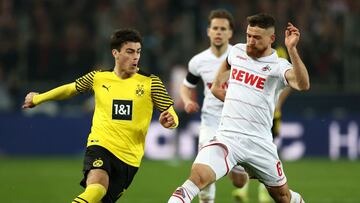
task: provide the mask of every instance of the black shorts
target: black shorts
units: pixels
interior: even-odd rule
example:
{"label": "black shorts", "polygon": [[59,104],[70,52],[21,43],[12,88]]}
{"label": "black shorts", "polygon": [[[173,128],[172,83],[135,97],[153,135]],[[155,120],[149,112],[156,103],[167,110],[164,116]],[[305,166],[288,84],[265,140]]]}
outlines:
{"label": "black shorts", "polygon": [[88,172],[92,169],[102,169],[108,172],[109,178],[109,185],[108,190],[106,194],[102,200],[102,203],[114,203],[120,198],[124,191],[128,188],[132,181],[139,167],[130,166],[119,159],[105,148],[97,145],[93,145],[88,147],[85,154],[83,171],[84,177],[80,183],[81,186],[86,187],[86,181]]}

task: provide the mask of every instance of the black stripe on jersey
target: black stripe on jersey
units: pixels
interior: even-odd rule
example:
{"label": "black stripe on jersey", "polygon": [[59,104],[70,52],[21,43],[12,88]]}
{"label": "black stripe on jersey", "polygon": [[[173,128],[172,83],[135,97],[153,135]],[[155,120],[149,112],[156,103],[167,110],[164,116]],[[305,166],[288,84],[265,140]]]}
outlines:
{"label": "black stripe on jersey", "polygon": [[139,69],[137,73],[144,76],[150,77],[152,75],[150,74],[145,72]]}
{"label": "black stripe on jersey", "polygon": [[157,85],[152,87],[152,92],[156,92],[160,93],[163,92],[167,92],[165,88],[163,86]]}
{"label": "black stripe on jersey", "polygon": [[226,60],[226,65],[227,65],[226,67],[229,71],[231,68],[231,66],[228,61],[228,56]]}
{"label": "black stripe on jersey", "polygon": [[162,112],[168,110],[170,107],[171,106],[173,105],[169,105],[167,106],[161,106],[157,107],[160,112]]}
{"label": "black stripe on jersey", "polygon": [[154,84],[158,85],[161,85],[162,87],[163,84],[159,78],[153,78],[152,84],[156,85]]}
{"label": "black stripe on jersey", "polygon": [[167,107],[173,104],[171,103],[173,102],[164,102],[160,101],[159,103],[158,101],[159,106]]}
{"label": "black stripe on jersey", "polygon": [[192,73],[188,72],[186,76],[186,80],[193,85],[195,85],[199,82],[201,78],[198,76],[193,75]]}
{"label": "black stripe on jersey", "polygon": [[172,104],[173,106],[173,102],[171,98],[168,94],[160,78],[154,75],[150,75],[151,79],[152,79],[151,88],[151,93],[153,102],[155,107],[161,112],[167,110]]}
{"label": "black stripe on jersey", "polygon": [[163,101],[168,102],[172,102],[171,97],[169,95],[160,93],[153,93],[153,97],[156,99],[160,99],[159,100],[163,99]]}
{"label": "black stripe on jersey", "polygon": [[79,78],[75,81],[76,85],[76,90],[79,92],[83,92],[92,89],[93,83],[93,79],[96,73],[96,72],[100,72],[98,71],[93,71]]}

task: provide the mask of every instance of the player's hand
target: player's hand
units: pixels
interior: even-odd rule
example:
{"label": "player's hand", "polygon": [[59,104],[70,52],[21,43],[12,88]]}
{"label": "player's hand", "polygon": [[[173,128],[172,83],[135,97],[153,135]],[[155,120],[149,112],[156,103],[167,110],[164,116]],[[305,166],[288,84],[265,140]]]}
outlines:
{"label": "player's hand", "polygon": [[187,113],[191,113],[198,112],[199,108],[200,108],[197,102],[191,101],[186,103],[185,104],[184,109],[186,112]]}
{"label": "player's hand", "polygon": [[288,49],[290,49],[295,48],[299,40],[300,36],[300,34],[299,29],[294,26],[294,25],[289,22],[288,21],[288,25],[285,32],[285,44]]}
{"label": "player's hand", "polygon": [[22,108],[26,109],[27,108],[31,108],[35,107],[35,104],[33,102],[33,98],[34,96],[40,94],[36,92],[31,92],[27,94],[25,98],[24,103],[22,106]]}
{"label": "player's hand", "polygon": [[161,113],[159,119],[160,124],[165,128],[169,128],[175,126],[176,124],[174,118],[168,111],[165,111]]}

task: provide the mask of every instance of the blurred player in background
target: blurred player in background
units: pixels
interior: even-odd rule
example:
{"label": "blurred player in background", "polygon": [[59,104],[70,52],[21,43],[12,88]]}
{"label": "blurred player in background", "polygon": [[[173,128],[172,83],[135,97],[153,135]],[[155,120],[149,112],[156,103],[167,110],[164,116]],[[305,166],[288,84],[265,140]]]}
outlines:
{"label": "blurred player in background", "polygon": [[[187,75],[181,87],[180,94],[184,104],[184,108],[187,113],[193,113],[199,110],[199,105],[193,98],[196,86],[201,79],[204,84],[204,99],[201,114],[201,124],[199,136],[199,149],[213,138],[215,134],[220,121],[221,112],[223,107],[223,102],[218,99],[211,93],[210,89],[221,64],[226,58],[229,53],[231,46],[229,41],[233,34],[234,24],[233,16],[226,10],[219,9],[211,11],[208,17],[208,25],[207,34],[210,40],[210,47],[196,55],[189,61]],[[216,190],[215,182],[202,190],[199,194],[199,199],[200,203],[212,203],[214,202]],[[241,171],[239,179],[243,178],[242,183],[246,183],[247,176],[244,170]],[[222,81],[223,88],[226,88],[228,76],[224,75],[224,81]]]}
{"label": "blurred player in background", "polygon": [[[239,43],[232,47],[227,58],[222,64],[211,88],[212,93],[224,103],[220,124],[216,136],[200,150],[191,169],[190,177],[182,186],[177,188],[167,203],[188,203],[204,188],[229,173],[232,168],[239,164],[245,167],[250,176],[256,178],[261,182],[265,184],[268,191],[274,200],[279,203],[299,203],[304,202],[299,193],[289,190],[286,177],[283,171],[281,162],[278,156],[276,146],[273,142],[271,130],[276,103],[282,90],[287,86],[300,91],[308,90],[310,86],[308,72],[299,55],[296,47],[300,38],[300,31],[289,22],[285,31],[285,44],[291,60],[291,65],[287,60],[278,57],[275,50],[270,47],[275,40],[275,19],[271,16],[263,13],[248,17],[247,37],[246,44]],[[229,88],[225,91],[222,87],[222,74],[230,69]]]}
{"label": "blurred player in background", "polygon": [[142,72],[138,67],[142,43],[142,38],[137,30],[127,29],[119,29],[112,34],[110,45],[115,64],[114,68],[107,71],[93,71],[81,77],[74,82],[56,88],[41,94],[30,92],[25,98],[23,108],[31,108],[46,101],[67,99],[80,93],[89,91],[95,93],[95,108],[91,130],[88,139],[84,162],[84,177],[81,184],[86,190],[74,199],[72,203],[114,203],[130,185],[140,165],[141,160],[144,154],[145,137],[151,120],[154,106],[160,111],[159,121],[164,128],[175,128],[178,124],[178,119],[173,107],[173,103],[162,82],[157,76]]}

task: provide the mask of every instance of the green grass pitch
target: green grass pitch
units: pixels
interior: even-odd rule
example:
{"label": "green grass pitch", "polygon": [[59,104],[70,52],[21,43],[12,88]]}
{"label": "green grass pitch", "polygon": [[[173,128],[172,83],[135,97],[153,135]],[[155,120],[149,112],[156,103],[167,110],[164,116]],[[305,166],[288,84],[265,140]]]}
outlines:
{"label": "green grass pitch", "polygon": [[[13,203],[58,203],[71,202],[72,198],[79,194],[83,190],[78,184],[82,176],[81,172],[82,162],[81,158],[0,158],[0,202]],[[299,161],[284,163],[285,172],[288,179],[288,183],[292,189],[301,193],[307,203],[360,203],[360,162],[343,160],[339,161],[331,161],[324,159],[308,159]],[[175,188],[184,182],[190,171],[191,161],[154,161],[144,160],[132,184],[121,199],[117,202],[126,203],[165,203]],[[232,203],[231,192],[233,187],[226,176],[217,183],[217,203]],[[250,193],[251,203],[257,203],[257,181],[252,179],[250,187]],[[192,202],[198,202],[197,198]]]}

